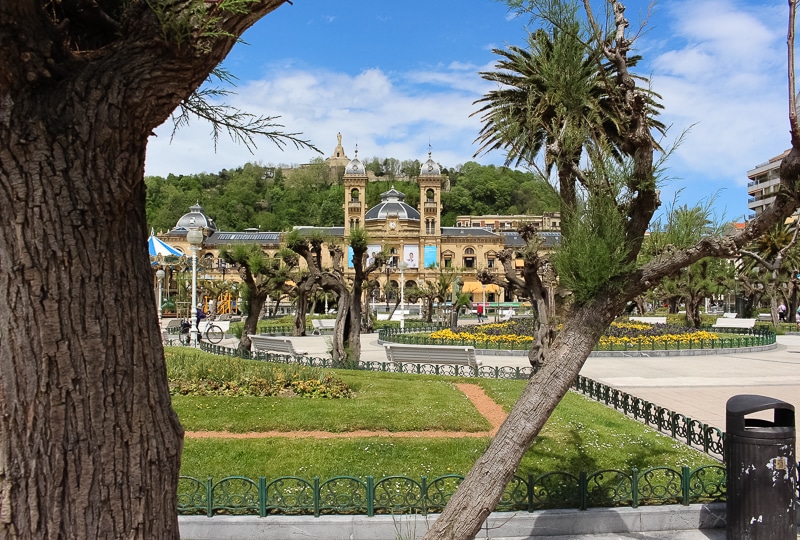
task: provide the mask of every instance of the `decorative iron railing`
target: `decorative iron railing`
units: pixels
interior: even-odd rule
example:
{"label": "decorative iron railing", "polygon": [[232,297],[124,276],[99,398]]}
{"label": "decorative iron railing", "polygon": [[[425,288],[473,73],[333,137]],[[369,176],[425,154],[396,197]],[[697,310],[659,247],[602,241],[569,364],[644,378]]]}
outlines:
{"label": "decorative iron railing", "polygon": [[[262,477],[255,480],[239,476],[227,477],[215,482],[211,477],[204,480],[184,476],[180,478],[178,492],[179,515],[257,515],[263,517],[270,515],[311,515],[350,514],[373,516],[377,514],[425,514],[441,512],[463,479],[462,475],[446,475],[429,480],[425,475],[417,479],[405,476],[373,477],[338,476],[323,481],[318,476],[310,480],[292,476],[269,479]],[[679,470],[663,467],[625,471],[613,469],[575,475],[567,472],[553,472],[540,475],[514,476],[507,486],[496,511],[533,511],[552,508],[584,510],[591,507],[603,507],[703,503],[725,500],[726,476],[724,467],[712,465],[693,469],[685,467]]]}

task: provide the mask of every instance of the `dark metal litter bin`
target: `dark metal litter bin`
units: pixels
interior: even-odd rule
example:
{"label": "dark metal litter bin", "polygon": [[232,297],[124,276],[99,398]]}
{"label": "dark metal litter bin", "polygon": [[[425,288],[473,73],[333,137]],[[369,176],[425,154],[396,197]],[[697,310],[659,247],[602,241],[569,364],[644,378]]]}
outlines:
{"label": "dark metal litter bin", "polygon": [[[793,405],[776,399],[757,395],[739,395],[730,398],[726,405],[726,425],[725,456],[727,475],[727,540],[797,540],[796,503],[795,417]],[[745,417],[748,415],[774,409],[774,421]]]}

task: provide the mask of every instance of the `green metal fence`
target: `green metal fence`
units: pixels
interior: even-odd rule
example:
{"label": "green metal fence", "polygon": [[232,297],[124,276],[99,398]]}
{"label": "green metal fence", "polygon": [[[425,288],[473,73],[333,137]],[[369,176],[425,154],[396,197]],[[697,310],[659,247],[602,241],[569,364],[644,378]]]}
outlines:
{"label": "green metal fence", "polygon": [[[239,476],[227,477],[215,482],[211,477],[204,480],[184,476],[179,479],[178,506],[180,515],[257,515],[263,517],[270,515],[312,515],[349,514],[373,516],[377,514],[425,514],[441,512],[463,479],[462,475],[446,475],[429,480],[425,475],[417,479],[405,476],[373,477],[338,476],[323,481],[318,476],[310,480],[292,476],[269,479],[262,477],[255,480]],[[514,476],[506,488],[496,511],[533,511],[552,508],[584,510],[591,507],[603,507],[701,503],[725,500],[726,475],[724,467],[713,465],[692,469],[685,467],[679,470],[663,467],[626,471],[611,469],[575,475],[567,472],[553,472],[540,475]]]}

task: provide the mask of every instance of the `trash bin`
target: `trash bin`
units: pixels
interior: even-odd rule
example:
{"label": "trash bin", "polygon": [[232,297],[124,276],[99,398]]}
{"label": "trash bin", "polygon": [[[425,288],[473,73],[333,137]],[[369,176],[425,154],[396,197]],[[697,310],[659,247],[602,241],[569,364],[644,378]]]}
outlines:
{"label": "trash bin", "polygon": [[[726,405],[726,428],[725,451],[727,478],[727,540],[797,540],[796,494],[795,421],[794,406],[780,400],[758,395],[739,395],[730,398]],[[745,417],[750,414],[774,409],[774,421]]]}

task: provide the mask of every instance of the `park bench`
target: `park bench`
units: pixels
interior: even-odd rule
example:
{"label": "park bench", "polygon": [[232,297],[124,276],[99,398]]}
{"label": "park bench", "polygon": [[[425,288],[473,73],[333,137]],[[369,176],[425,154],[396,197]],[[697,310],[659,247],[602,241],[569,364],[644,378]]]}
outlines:
{"label": "park bench", "polygon": [[666,324],[667,318],[666,316],[631,316],[628,320],[650,324]]}
{"label": "park bench", "polygon": [[180,319],[173,319],[168,321],[165,327],[165,331],[170,334],[176,334],[180,333],[181,325],[183,321]]}
{"label": "park bench", "polygon": [[336,319],[312,319],[313,333],[315,335],[319,335],[324,332],[328,331],[333,332],[335,325]]}
{"label": "park bench", "polygon": [[756,318],[733,318],[721,317],[716,319],[716,323],[711,327],[723,329],[727,328],[744,329],[750,329],[754,328],[756,322]]}
{"label": "park bench", "polygon": [[481,362],[476,357],[474,346],[449,346],[427,345],[385,344],[384,346],[387,359],[391,362],[406,362],[423,363],[464,365],[474,367],[480,366]]}
{"label": "park bench", "polygon": [[762,322],[764,321],[771,322],[772,320],[772,315],[769,313],[761,313],[757,315],[757,320]]}
{"label": "park bench", "polygon": [[725,318],[737,318],[738,314],[739,313],[733,312],[724,312],[722,316]]}
{"label": "park bench", "polygon": [[260,335],[249,335],[251,342],[251,350],[256,353],[264,351],[291,355],[296,357],[306,355],[307,351],[296,350],[291,340],[287,338],[275,337]]}

